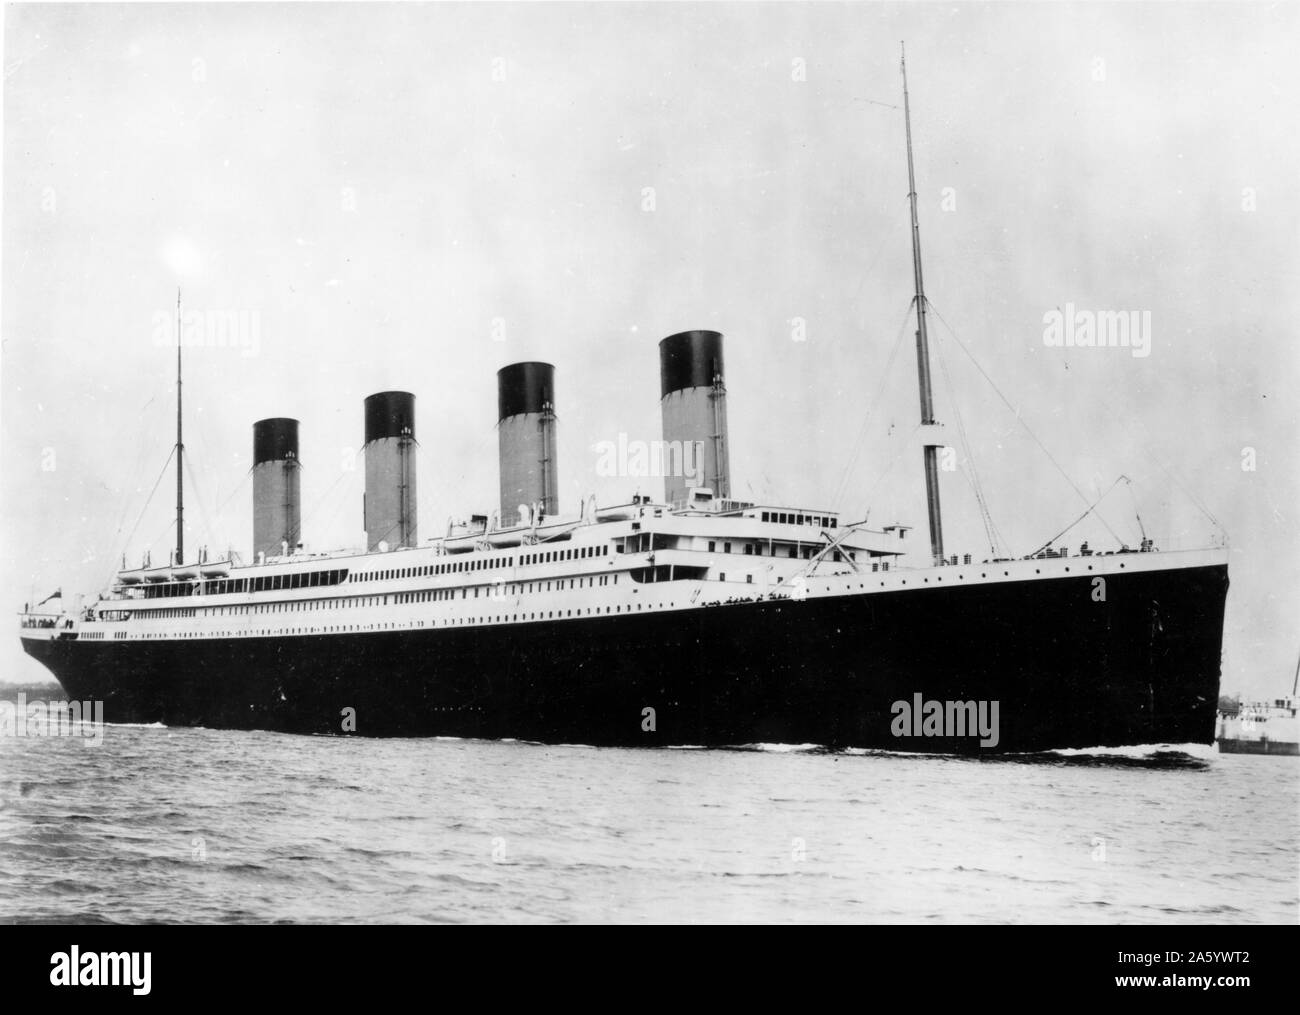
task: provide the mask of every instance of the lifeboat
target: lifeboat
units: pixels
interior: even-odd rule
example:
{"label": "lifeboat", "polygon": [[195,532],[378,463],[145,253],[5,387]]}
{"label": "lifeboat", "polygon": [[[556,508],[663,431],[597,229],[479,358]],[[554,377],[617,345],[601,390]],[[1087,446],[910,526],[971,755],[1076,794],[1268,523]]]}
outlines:
{"label": "lifeboat", "polygon": [[595,514],[597,522],[606,522],[633,519],[638,516],[639,505],[621,505],[597,510]]}
{"label": "lifeboat", "polygon": [[546,542],[562,536],[566,536],[578,527],[579,523],[571,520],[540,524],[535,530],[536,542]]}

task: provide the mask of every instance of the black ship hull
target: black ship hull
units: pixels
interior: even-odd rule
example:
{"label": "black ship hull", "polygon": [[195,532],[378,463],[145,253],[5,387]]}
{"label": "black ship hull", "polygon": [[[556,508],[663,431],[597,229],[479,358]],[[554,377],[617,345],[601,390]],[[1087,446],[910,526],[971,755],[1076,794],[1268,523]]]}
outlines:
{"label": "black ship hull", "polygon": [[[54,674],[72,700],[103,700],[106,721],[325,734],[468,737],[616,746],[725,745],[783,743],[948,753],[1008,752],[1214,741],[1227,565],[1139,571],[1110,577],[1105,602],[1094,602],[1091,579],[1082,576],[791,600],[764,600],[690,609],[503,625],[369,633],[149,641],[24,640],[24,648]],[[925,701],[998,701],[997,744],[981,748],[979,736],[896,736],[894,702],[912,702],[919,693]]]}

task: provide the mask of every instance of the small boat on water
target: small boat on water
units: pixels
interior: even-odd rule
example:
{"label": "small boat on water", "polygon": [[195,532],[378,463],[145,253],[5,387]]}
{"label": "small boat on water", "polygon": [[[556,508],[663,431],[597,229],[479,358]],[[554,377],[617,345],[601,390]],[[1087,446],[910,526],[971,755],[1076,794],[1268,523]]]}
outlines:
{"label": "small boat on water", "polygon": [[1268,701],[1243,702],[1236,711],[1220,710],[1216,738],[1220,753],[1300,756],[1300,701],[1297,697],[1297,684],[1300,680],[1300,660],[1298,660],[1296,675],[1290,695]]}

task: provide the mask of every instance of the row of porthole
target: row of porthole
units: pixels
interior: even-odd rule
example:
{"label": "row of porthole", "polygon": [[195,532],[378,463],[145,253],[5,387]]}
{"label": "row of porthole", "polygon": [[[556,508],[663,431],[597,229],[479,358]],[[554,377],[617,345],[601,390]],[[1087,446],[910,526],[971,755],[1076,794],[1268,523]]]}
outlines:
{"label": "row of porthole", "polygon": [[[467,624],[472,625],[489,620],[486,618],[469,618],[467,619],[452,620],[444,622],[448,626],[463,626]],[[183,633],[178,636],[184,638],[201,637],[200,633]],[[166,636],[153,634],[144,636],[148,638],[161,638]],[[518,615],[513,615],[511,622],[518,622]],[[309,632],[297,631],[288,633],[316,633],[314,630]],[[553,612],[546,618],[540,619],[554,619]],[[530,615],[526,620],[537,619],[534,615]],[[1041,569],[1035,568],[1035,574],[1041,574]],[[987,573],[981,572],[981,578],[987,578]],[[500,622],[505,619],[499,616],[495,621]],[[959,574],[959,580],[964,580],[964,574]],[[1121,569],[1125,569],[1125,565],[1122,561],[1120,564]],[[610,607],[606,607],[606,614],[610,614]],[[419,627],[424,627],[423,622],[417,622]],[[1004,570],[1004,576],[1009,576],[1009,572]],[[900,584],[907,585],[906,580],[902,580]],[[827,592],[831,592],[831,586],[826,587]],[[662,609],[665,605],[661,602],[658,606]],[[637,610],[641,610],[641,604],[637,604]],[[1088,570],[1092,571],[1092,565],[1088,565]],[[886,583],[882,581],[880,587],[884,587]],[[368,629],[373,630],[375,626],[371,625]],[[568,616],[572,617],[572,611],[569,611]],[[928,583],[929,579],[925,577],[924,581]],[[864,585],[860,583],[859,587],[863,589]],[[1066,567],[1064,570],[1068,572],[1070,568]],[[590,607],[588,609],[588,616],[591,612]],[[943,581],[940,576],[937,581]],[[669,605],[675,606],[675,602]],[[617,607],[621,612],[621,606]],[[220,638],[223,635],[215,635]],[[557,619],[566,619],[562,617]]]}
{"label": "row of porthole", "polygon": [[[470,585],[456,588],[387,593],[366,596],[280,601],[271,603],[221,604],[209,607],[179,608],[160,610],[138,610],[136,619],[153,620],[173,619],[178,617],[215,616],[224,614],[207,612],[227,610],[240,615],[272,613],[314,611],[333,608],[362,608],[388,605],[384,602],[389,594],[394,597],[394,605],[405,605],[413,602],[454,601],[459,590],[462,600],[466,600]],[[545,579],[546,589],[541,588],[543,580],[528,582],[519,581],[491,586],[484,585],[473,588],[477,599],[481,590],[492,596],[492,589],[506,589],[510,595],[533,595],[533,583],[538,586],[537,593],[552,591],[551,586],[554,581],[556,591],[563,591],[567,580],[569,589],[595,587],[598,579],[601,586],[618,583],[618,574]]]}
{"label": "row of porthole", "polygon": [[[824,591],[829,592],[833,591],[832,586],[827,585]],[[987,578],[987,572],[981,572],[981,578]],[[958,573],[959,580],[964,580],[964,574]],[[880,586],[885,588],[887,583],[881,580]],[[859,582],[859,588],[864,590],[865,584]],[[1041,574],[1041,569],[1035,568],[1035,574]],[[1119,566],[1121,569],[1125,569],[1125,564],[1121,562]],[[1092,565],[1088,565],[1086,570],[1093,571]],[[1009,577],[1009,572],[1004,570],[1004,577]],[[904,578],[900,584],[905,586],[907,582]],[[942,577],[937,577],[936,582],[942,582]],[[929,579],[924,577],[923,582],[928,583]],[[1069,572],[1070,568],[1066,567],[1064,572]]]}
{"label": "row of porthole", "polygon": [[[832,586],[826,585],[825,591],[832,592]],[[987,578],[987,572],[981,572],[981,578]],[[964,580],[964,574],[958,573],[959,580]],[[865,584],[859,582],[859,588],[864,590]],[[1035,568],[1035,574],[1041,574],[1041,569]],[[1003,571],[1004,577],[1009,577],[1009,571]],[[886,582],[880,581],[880,587],[886,587]],[[1086,570],[1093,571],[1092,565],[1088,565]],[[906,585],[907,581],[905,579],[901,581],[901,585]],[[923,578],[924,583],[929,583],[929,578]],[[1124,569],[1126,564],[1120,563],[1120,568]],[[937,577],[936,581],[942,582],[942,577]],[[1065,567],[1064,571],[1069,572],[1069,567]]]}
{"label": "row of porthole", "polygon": [[[211,638],[259,635],[291,635],[325,633],[342,633],[376,629],[374,624],[363,627],[345,627],[340,630],[295,629],[268,631],[220,632],[211,633],[199,632],[186,632],[170,635],[159,633],[144,634],[143,638],[152,639],[173,640],[177,638]],[[507,618],[503,616],[492,617],[454,618],[443,622],[445,626],[470,626],[494,622],[506,622]],[[554,617],[555,611],[550,611],[546,617],[538,618],[534,613],[524,617],[524,621],[539,619],[571,619],[574,611],[568,610],[566,616]],[[651,608],[675,608],[675,601],[668,603],[651,604]],[[383,624],[378,629],[383,630],[399,630],[398,624]],[[412,621],[408,626],[413,629],[426,627],[424,621]],[[516,614],[510,617],[509,622],[519,622],[520,616]],[[636,611],[642,610],[642,604],[636,604]],[[592,608],[587,608],[587,615],[592,615]],[[611,608],[606,606],[606,614],[610,613]],[[621,606],[612,608],[621,612]],[[633,610],[629,604],[629,614]],[[599,608],[595,609],[599,616]]]}
{"label": "row of porthole", "polygon": [[[561,611],[548,611],[546,616],[513,614],[508,616],[500,615],[493,617],[483,617],[454,619],[446,622],[449,626],[461,626],[482,623],[503,622],[516,623],[522,621],[554,619],[571,619],[574,615],[574,610],[568,610],[558,617],[554,614]],[[661,602],[657,604],[651,604],[651,609],[656,608],[675,607],[675,601],[666,604]],[[604,609],[606,614],[611,614],[611,609],[615,612],[621,612],[621,605],[612,608],[608,606]],[[636,607],[637,612],[642,610],[642,604],[638,603]],[[587,608],[586,615],[592,615],[592,608]],[[579,608],[578,617],[584,616],[580,607]],[[595,610],[595,615],[600,615],[599,606]],[[627,612],[633,612],[630,604]]]}
{"label": "row of porthole", "polygon": [[[449,626],[462,626],[468,624],[472,625],[487,620],[487,618],[470,618],[468,619],[452,620],[445,622]],[[186,638],[199,637],[201,633],[182,633],[179,637]],[[144,635],[148,638],[161,638],[167,636],[159,635]],[[514,615],[511,622],[518,622],[518,616]],[[958,573],[959,580],[964,580],[964,574]],[[1041,569],[1035,568],[1035,574],[1041,574]],[[981,572],[981,578],[987,578],[987,573]],[[297,631],[292,633],[315,633],[314,631],[308,632]],[[1120,566],[1121,570],[1125,568],[1125,564],[1121,561]],[[1009,577],[1009,572],[1004,570],[1004,577]],[[827,593],[831,591],[831,586],[827,585],[826,589]],[[86,637],[97,637],[94,634],[88,633]],[[552,612],[549,617],[544,619],[555,619]],[[606,607],[606,614],[610,614],[610,607]],[[504,618],[497,617],[497,622],[501,622]],[[1092,565],[1088,565],[1087,570],[1092,571]],[[907,583],[905,579],[900,584],[905,586]],[[885,587],[886,583],[882,580],[881,587]],[[527,619],[536,619],[534,616],[530,615]],[[938,577],[937,581],[941,582],[943,577]],[[925,578],[923,581],[928,584],[929,579]],[[636,608],[640,611],[641,607],[639,603]],[[368,629],[373,630],[375,626],[371,625]],[[1065,567],[1065,572],[1069,572],[1069,567]],[[860,583],[859,587],[864,589],[864,585]],[[572,611],[569,611],[569,616],[572,617]],[[663,608],[664,604],[660,603],[660,608]],[[423,623],[419,623],[418,626],[423,627]],[[616,608],[621,611],[621,606]],[[588,616],[591,612],[589,607]],[[97,636],[102,638],[102,634]],[[675,603],[669,605],[675,606]],[[216,635],[219,637],[223,635]]]}

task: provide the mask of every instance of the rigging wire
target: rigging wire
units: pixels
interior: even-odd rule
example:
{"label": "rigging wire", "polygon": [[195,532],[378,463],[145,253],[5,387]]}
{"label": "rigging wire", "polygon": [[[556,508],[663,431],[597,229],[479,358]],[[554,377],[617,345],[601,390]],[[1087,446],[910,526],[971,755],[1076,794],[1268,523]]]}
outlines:
{"label": "rigging wire", "polygon": [[[1140,417],[1136,420],[1146,433],[1145,439],[1138,442],[1138,446],[1148,460],[1157,466],[1204,516],[1219,530],[1225,541],[1229,537],[1226,528],[1191,489],[1186,486],[1165,462],[1154,454],[1150,449],[1154,443],[1144,420]],[[1091,396],[1103,405],[1111,415],[1115,416],[1108,401],[1103,395],[1098,393]]]}
{"label": "rigging wire", "polygon": [[[142,443],[139,447],[134,468],[123,491],[135,490],[148,456],[146,447]],[[120,515],[113,536],[113,545],[116,546],[125,524],[131,506],[132,498],[123,495]]]}
{"label": "rigging wire", "polygon": [[902,346],[911,312],[911,302],[905,313],[892,349],[881,375],[880,384],[872,400],[868,405],[868,410],[859,430],[850,459],[846,465],[832,499],[832,506],[838,510],[846,495],[853,471],[864,447],[869,426],[879,406],[888,382],[891,368]]}
{"label": "rigging wire", "polygon": [[[887,247],[892,248],[898,231],[900,227],[901,219],[895,218],[885,230],[880,244],[866,267],[860,274],[859,284],[854,297],[854,304],[859,303],[864,286],[872,271]],[[867,322],[863,321],[862,326],[866,326]]]}
{"label": "rigging wire", "polygon": [[[1144,421],[1139,417],[1138,422],[1146,432],[1146,439],[1139,441],[1137,445],[1146,457],[1164,473],[1188,499],[1220,532],[1226,541],[1228,534],[1226,528],[1195,494],[1183,483],[1167,464],[1154,454],[1150,449],[1154,443]],[[1111,413],[1110,403],[1101,395],[1093,396]]]}
{"label": "rigging wire", "polygon": [[[329,487],[314,503],[311,509],[302,520],[301,528],[305,533],[308,524],[329,503],[342,483],[357,476],[358,471],[364,471],[364,464],[361,470],[356,469],[356,462],[363,457],[364,451],[360,450],[353,455],[353,469],[341,469],[339,474]],[[341,496],[333,504],[332,508],[327,515],[322,516],[323,523],[320,527],[322,531],[329,531],[347,497]]]}
{"label": "rigging wire", "polygon": [[1150,451],[1145,442],[1141,442],[1140,447],[1150,460],[1159,467],[1223,535],[1226,540],[1228,531],[1191,490],[1190,490],[1181,482],[1176,474]]}
{"label": "rigging wire", "polygon": [[[219,515],[225,508],[243,488],[252,470],[250,469],[236,487],[217,510]],[[171,519],[168,524],[147,546],[151,548],[155,545],[175,527],[175,519]],[[200,501],[199,507],[201,515],[204,511]],[[227,548],[233,551],[233,547]]]}
{"label": "rigging wire", "polygon": [[952,407],[957,431],[968,464],[967,479],[971,486],[989,543],[991,556],[996,557],[1000,556],[998,545],[1000,535],[993,521],[978,471],[976,467],[972,449],[961,413],[955,387],[951,378],[944,349],[944,342],[936,342],[935,346],[942,374],[948,389],[949,403]]}
{"label": "rigging wire", "polygon": [[868,491],[865,501],[867,505],[866,512],[869,516],[871,502],[876,490],[892,470],[903,455],[910,447],[910,438],[920,431],[923,424],[918,422],[900,443],[899,448],[885,468],[878,476],[876,480]]}
{"label": "rigging wire", "polygon": [[[143,517],[148,501],[143,506],[130,535],[124,540],[120,540],[134,498],[126,495],[132,492],[138,492],[138,483],[150,457],[147,445],[142,442],[138,447],[136,460],[128,481],[123,488],[122,506],[111,544],[114,548],[112,571],[108,575],[104,584],[110,584],[118,569],[117,561],[122,560],[129,547],[130,540]],[[139,410],[141,416],[156,399],[152,396]],[[162,468],[164,474],[171,460],[169,456]],[[154,485],[154,492],[161,479],[161,475]],[[175,449],[173,445],[171,449],[173,455]]]}
{"label": "rigging wire", "polygon": [[[476,461],[493,460],[495,456],[492,446],[498,439],[498,424],[494,423],[490,426],[475,428],[474,433],[474,442],[460,457],[471,462]],[[463,470],[455,481],[463,486],[470,478],[470,470]],[[460,512],[447,515],[447,526],[451,524],[459,517],[463,517]],[[431,456],[432,451],[426,451],[424,445],[420,445],[421,455]],[[432,469],[432,457],[425,457],[426,464]],[[559,486],[557,482],[557,499],[559,494]],[[556,420],[557,428],[559,420],[558,414]],[[486,513],[493,514],[490,508]]]}
{"label": "rigging wire", "polygon": [[[162,467],[136,521],[122,546],[129,545],[137,530],[152,499],[176,452],[175,446],[173,446]],[[154,544],[150,543],[150,547]]]}
{"label": "rigging wire", "polygon": [[[938,310],[927,299],[927,304],[954,339],[955,343],[967,356],[1021,425],[1065,479],[1084,503],[1088,504],[1088,498],[1029,426],[1020,413],[1009,401],[966,345],[957,338],[955,332]],[[1121,545],[1126,545],[1102,515],[1098,513],[1097,517],[1115,541]]]}
{"label": "rigging wire", "polygon": [[[208,515],[190,457],[185,457],[183,461],[194,492],[194,500],[197,505],[201,523],[200,537],[206,535],[209,540],[215,538],[217,533]],[[200,545],[206,545],[207,540],[201,539]]]}
{"label": "rigging wire", "polygon": [[1119,477],[1126,482],[1133,502],[1134,513],[1137,521],[1143,542],[1147,542],[1147,534],[1143,523],[1140,516],[1139,507],[1137,500],[1133,482],[1128,476],[1124,475]]}
{"label": "rigging wire", "polygon": [[[969,468],[964,465],[957,469],[966,480],[978,505],[979,495],[976,484],[973,468]],[[999,559],[999,552],[995,544],[994,537],[987,524],[987,518],[985,528],[987,538],[989,542],[990,558]],[[981,517],[985,518],[983,511],[981,509]]]}
{"label": "rigging wire", "polygon": [[[251,467],[244,474],[240,481],[228,496],[217,508],[217,514],[219,518],[225,509],[244,488],[248,480],[252,473]],[[227,550],[234,556],[234,551],[233,546],[227,546]]]}
{"label": "rigging wire", "polygon": [[[1032,557],[1049,547],[1058,539],[1093,512],[1096,506],[1100,504],[1121,481],[1127,480],[1126,476],[1121,475],[1112,484],[1105,493],[1089,506],[1087,510],[1072,522],[1068,526],[1030,554],[1027,556]],[[1127,544],[1120,541],[1122,547],[1127,548]]]}
{"label": "rigging wire", "polygon": [[[212,523],[221,524],[220,508],[211,517],[210,521],[206,515],[203,501],[206,490],[201,487],[192,463],[195,458],[201,461],[214,462],[218,461],[204,423],[201,404],[191,416],[187,429],[187,434],[194,443],[196,453],[188,456],[185,461],[195,498],[199,505],[200,514],[203,518],[206,531],[201,530],[199,535],[207,535],[207,542],[228,542]],[[209,501],[215,503],[219,496],[219,492],[213,488]]]}

